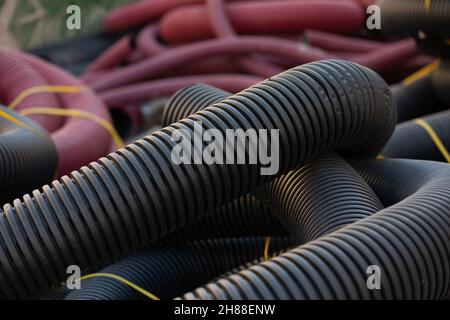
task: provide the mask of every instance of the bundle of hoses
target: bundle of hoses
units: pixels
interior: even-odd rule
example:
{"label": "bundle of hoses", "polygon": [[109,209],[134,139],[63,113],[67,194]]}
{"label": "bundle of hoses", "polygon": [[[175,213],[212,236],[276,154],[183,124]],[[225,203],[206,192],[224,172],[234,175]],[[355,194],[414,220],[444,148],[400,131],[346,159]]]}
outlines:
{"label": "bundle of hoses", "polygon": [[14,112],[0,105],[0,201],[3,203],[9,202],[29,191],[39,187],[48,182],[54,177],[56,171],[58,158],[54,144],[43,128],[31,120]]}
{"label": "bundle of hoses", "polygon": [[338,1],[324,0],[243,1],[201,0],[143,0],[112,11],[105,19],[105,29],[109,32],[125,32],[131,28],[142,27],[136,36],[130,32],[94,61],[82,79],[95,90],[110,108],[125,108],[162,96],[169,96],[182,88],[199,83],[209,84],[233,93],[238,92],[270,76],[297,65],[330,58],[345,59],[364,65],[380,73],[391,82],[396,82],[423,66],[431,62],[430,58],[419,53],[412,38],[389,43],[379,36],[368,34],[365,21],[367,5],[374,1],[342,0]]}
{"label": "bundle of hoses", "polygon": [[[328,151],[339,150],[342,154],[356,156],[376,155],[392,133],[396,120],[389,87],[376,73],[364,67],[344,61],[324,61],[297,67],[260,83],[157,132],[61,179],[5,206],[0,221],[0,293],[3,298],[22,298],[38,296],[55,287],[65,278],[67,265],[78,265],[84,273],[93,272],[110,263],[151,244],[208,212],[250,192]],[[194,126],[200,121],[203,129],[214,128],[223,133],[228,129],[279,129],[279,172],[274,176],[261,175],[262,163],[250,164],[174,164],[171,159],[172,148],[177,144],[170,137],[179,128],[193,135]],[[371,205],[363,214],[351,217],[352,221],[377,210]],[[369,187],[364,182],[359,189]],[[328,227],[321,232],[331,231]]]}
{"label": "bundle of hoses", "polygon": [[[43,115],[32,113],[40,108],[63,109],[73,109],[79,112],[84,112],[94,117],[98,117],[107,122],[111,122],[109,113],[102,101],[79,80],[58,68],[28,54],[13,50],[1,48],[0,53],[0,98],[4,104],[22,113],[30,112],[30,118],[49,132],[57,150],[59,160],[58,167],[52,174],[64,175],[105,155],[110,151],[111,137],[109,133],[97,123],[85,118],[75,117],[68,118],[52,115]],[[61,94],[51,90],[55,87],[71,88],[72,93]],[[51,164],[54,160],[54,156],[49,151],[47,161]],[[20,178],[23,175],[15,175]],[[26,192],[33,190],[29,188]]]}

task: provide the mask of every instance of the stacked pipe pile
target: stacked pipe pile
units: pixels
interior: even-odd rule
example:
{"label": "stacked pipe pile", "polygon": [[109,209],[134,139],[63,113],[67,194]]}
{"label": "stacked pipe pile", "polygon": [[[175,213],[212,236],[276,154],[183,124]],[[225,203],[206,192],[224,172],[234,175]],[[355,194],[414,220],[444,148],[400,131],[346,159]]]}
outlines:
{"label": "stacked pipe pile", "polygon": [[[449,4],[435,0],[429,7],[419,0],[406,11],[411,19],[400,19],[402,8],[407,9],[413,0],[378,1],[386,29],[374,33],[365,30],[366,7],[375,1],[351,0],[260,1],[182,0],[142,0],[108,14],[104,27],[109,33],[129,33],[98,57],[80,79],[30,54],[0,48],[0,122],[0,191],[5,204],[0,211],[0,299],[110,300],[167,299],[187,300],[272,299],[443,299],[450,297],[450,134],[449,67],[445,45],[450,23]],[[176,163],[173,159],[177,132],[189,137],[198,135],[198,125],[203,133],[211,130],[226,137],[227,131],[276,130],[278,139],[269,144],[279,164],[275,173],[263,174],[268,165],[259,158],[254,162],[196,162],[194,153],[188,156],[188,162]],[[368,266],[378,266],[382,277],[381,287],[373,290],[367,286]],[[81,270],[80,288],[70,288],[67,270],[73,266]],[[244,160],[250,159],[251,143],[243,143]],[[234,146],[224,142],[221,150],[237,155]],[[116,130],[129,142],[120,149]],[[202,150],[210,144],[205,141],[194,147]],[[421,9],[430,17],[422,19]]]}

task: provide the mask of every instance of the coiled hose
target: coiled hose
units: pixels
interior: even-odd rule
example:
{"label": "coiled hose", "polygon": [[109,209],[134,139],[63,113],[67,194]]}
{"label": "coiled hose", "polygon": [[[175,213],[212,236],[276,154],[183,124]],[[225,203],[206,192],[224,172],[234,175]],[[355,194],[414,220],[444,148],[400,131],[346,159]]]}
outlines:
{"label": "coiled hose", "polygon": [[[416,119],[398,124],[391,138],[381,152],[382,155],[389,158],[403,158],[442,161],[447,161],[428,131]],[[450,111],[445,111],[420,118],[431,127],[446,149],[450,151]]]}
{"label": "coiled hose", "polygon": [[[306,244],[272,259],[207,284],[192,292],[183,295],[183,299],[443,299],[449,294],[450,260],[450,197],[450,168],[446,165],[432,162],[409,160],[383,160],[358,165],[358,170],[362,176],[374,190],[387,207],[379,212],[338,230],[326,236]],[[381,290],[369,290],[366,284],[368,276],[365,271],[373,264],[381,269]]]}
{"label": "coiled hose", "polygon": [[5,203],[11,201],[24,193],[39,187],[53,179],[57,168],[58,159],[55,147],[45,130],[31,120],[18,114],[10,109],[0,106],[0,202]]}
{"label": "coiled hose", "polygon": [[[169,247],[156,248],[126,258],[104,269],[99,273],[108,273],[120,276],[154,294],[161,299],[171,299],[227,271],[256,260],[261,261],[265,243],[264,238],[242,238],[238,239],[218,239],[201,241]],[[127,300],[146,299],[146,297],[129,287],[124,285],[116,280],[102,277],[103,278],[93,278],[82,283],[82,289],[72,291],[65,300]],[[273,238],[270,247],[270,255],[285,249],[295,243],[288,238]]]}
{"label": "coiled hose", "polygon": [[[370,215],[384,208],[374,193],[354,170],[339,156],[331,154],[325,154],[300,168],[292,171],[259,188],[255,193],[266,205],[274,211],[291,235],[295,236],[303,243],[309,242],[334,230]],[[163,117],[164,124],[178,121],[213,104],[223,100],[232,94],[207,85],[200,84],[195,86],[181,90],[172,97],[167,104]],[[238,215],[236,221],[243,220]]]}
{"label": "coiled hose", "polygon": [[95,270],[143,247],[184,225],[195,218],[238,197],[246,194],[278,176],[261,175],[262,163],[225,165],[215,164],[176,165],[171,160],[172,149],[176,144],[170,137],[176,129],[184,129],[192,138],[195,124],[201,122],[203,129],[214,128],[225,134],[225,129],[279,129],[279,175],[288,172],[323,153],[335,149],[352,155],[370,155],[378,153],[393,131],[396,121],[396,112],[392,105],[390,88],[375,72],[350,62],[331,60],[304,65],[284,72],[147,137],[62,178],[23,198],[5,206],[0,221],[0,297],[13,298],[36,296],[50,289],[64,278],[66,266],[76,264],[85,272]]}
{"label": "coiled hose", "polygon": [[[1,48],[0,53],[0,73],[10,75],[6,77],[2,77],[0,81],[0,91],[1,97],[6,104],[10,104],[18,96],[27,89],[48,85],[68,86],[82,88],[81,92],[74,94],[64,94],[58,95],[47,93],[37,93],[18,104],[17,109],[22,111],[37,107],[74,109],[87,112],[109,122],[111,121],[109,113],[102,101],[89,89],[82,84],[79,80],[63,71],[31,55],[17,51]],[[59,117],[44,116],[32,117],[33,121],[40,123],[50,132],[59,156],[58,175],[64,175],[107,154],[111,143],[111,137],[106,130],[91,120],[80,118],[70,118],[65,121]]]}

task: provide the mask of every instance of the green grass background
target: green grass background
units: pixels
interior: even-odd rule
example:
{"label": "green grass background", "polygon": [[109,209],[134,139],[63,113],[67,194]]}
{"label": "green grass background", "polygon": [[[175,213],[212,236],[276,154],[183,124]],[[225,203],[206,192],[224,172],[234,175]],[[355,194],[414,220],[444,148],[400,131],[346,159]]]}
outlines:
{"label": "green grass background", "polygon": [[[101,29],[102,23],[102,19],[108,10],[121,5],[132,2],[134,0],[0,0],[0,17],[8,11],[5,7],[14,8],[12,16],[8,15],[9,17],[0,29],[0,45],[4,45],[13,47],[30,48],[37,47],[71,37],[92,33]],[[66,11],[67,7],[73,4],[80,6],[81,10],[81,18],[82,26],[81,30],[68,30],[66,27],[66,20],[67,16]]]}

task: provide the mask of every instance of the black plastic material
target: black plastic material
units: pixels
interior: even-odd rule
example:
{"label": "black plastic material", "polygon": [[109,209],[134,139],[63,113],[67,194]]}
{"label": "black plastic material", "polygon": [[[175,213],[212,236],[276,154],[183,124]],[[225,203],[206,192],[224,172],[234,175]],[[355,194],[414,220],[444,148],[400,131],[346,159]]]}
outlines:
{"label": "black plastic material", "polygon": [[[382,155],[388,158],[403,158],[442,161],[446,161],[443,155],[427,131],[413,120],[410,121],[399,124],[395,130],[393,135],[385,147],[382,151]],[[450,111],[441,112],[421,118],[431,126],[447,150],[450,150]]]}
{"label": "black plastic material", "polygon": [[[378,195],[387,208],[362,220],[357,221],[326,236],[299,247],[272,259],[207,284],[190,293],[183,295],[183,299],[443,299],[448,296],[450,285],[450,199],[450,167],[446,164],[413,160],[383,160],[358,165],[358,171]],[[369,266],[378,267],[381,274],[381,287],[372,291],[367,285],[369,276],[373,271],[367,273]]]}
{"label": "black plastic material", "polygon": [[[171,299],[202,284],[210,279],[214,278],[227,271],[244,264],[262,260],[264,252],[265,238],[241,238],[237,239],[206,240],[170,247],[155,248],[126,258],[100,271],[100,273],[107,273],[120,276],[143,288],[161,299]],[[147,299],[149,298],[122,283],[110,278],[99,277],[88,280],[82,282],[82,289],[72,291],[65,300],[128,300]],[[295,243],[288,238],[271,238],[269,251],[271,257]]]}
{"label": "black plastic material", "polygon": [[26,117],[22,116],[10,109],[0,106],[0,111],[7,116],[0,116],[0,200],[2,204],[13,200],[17,197],[23,194],[50,182],[54,178],[58,162],[58,158],[54,144],[44,129],[34,122]]}
{"label": "black plastic material", "polygon": [[[86,273],[100,268],[150,244],[207,212],[243,195],[328,151],[337,150],[347,154],[364,156],[377,154],[390,136],[396,124],[396,111],[393,107],[389,87],[375,72],[351,62],[332,60],[308,64],[294,68],[264,81],[128,146],[66,176],[10,205],[5,205],[0,218],[0,298],[26,298],[40,295],[51,289],[65,279],[67,266],[76,264]],[[176,144],[172,139],[172,133],[177,129],[183,128],[193,136],[193,124],[200,121],[204,129],[215,128],[224,133],[226,129],[278,129],[280,138],[278,175],[261,175],[262,164],[210,164],[175,165],[171,159],[171,151]]]}

